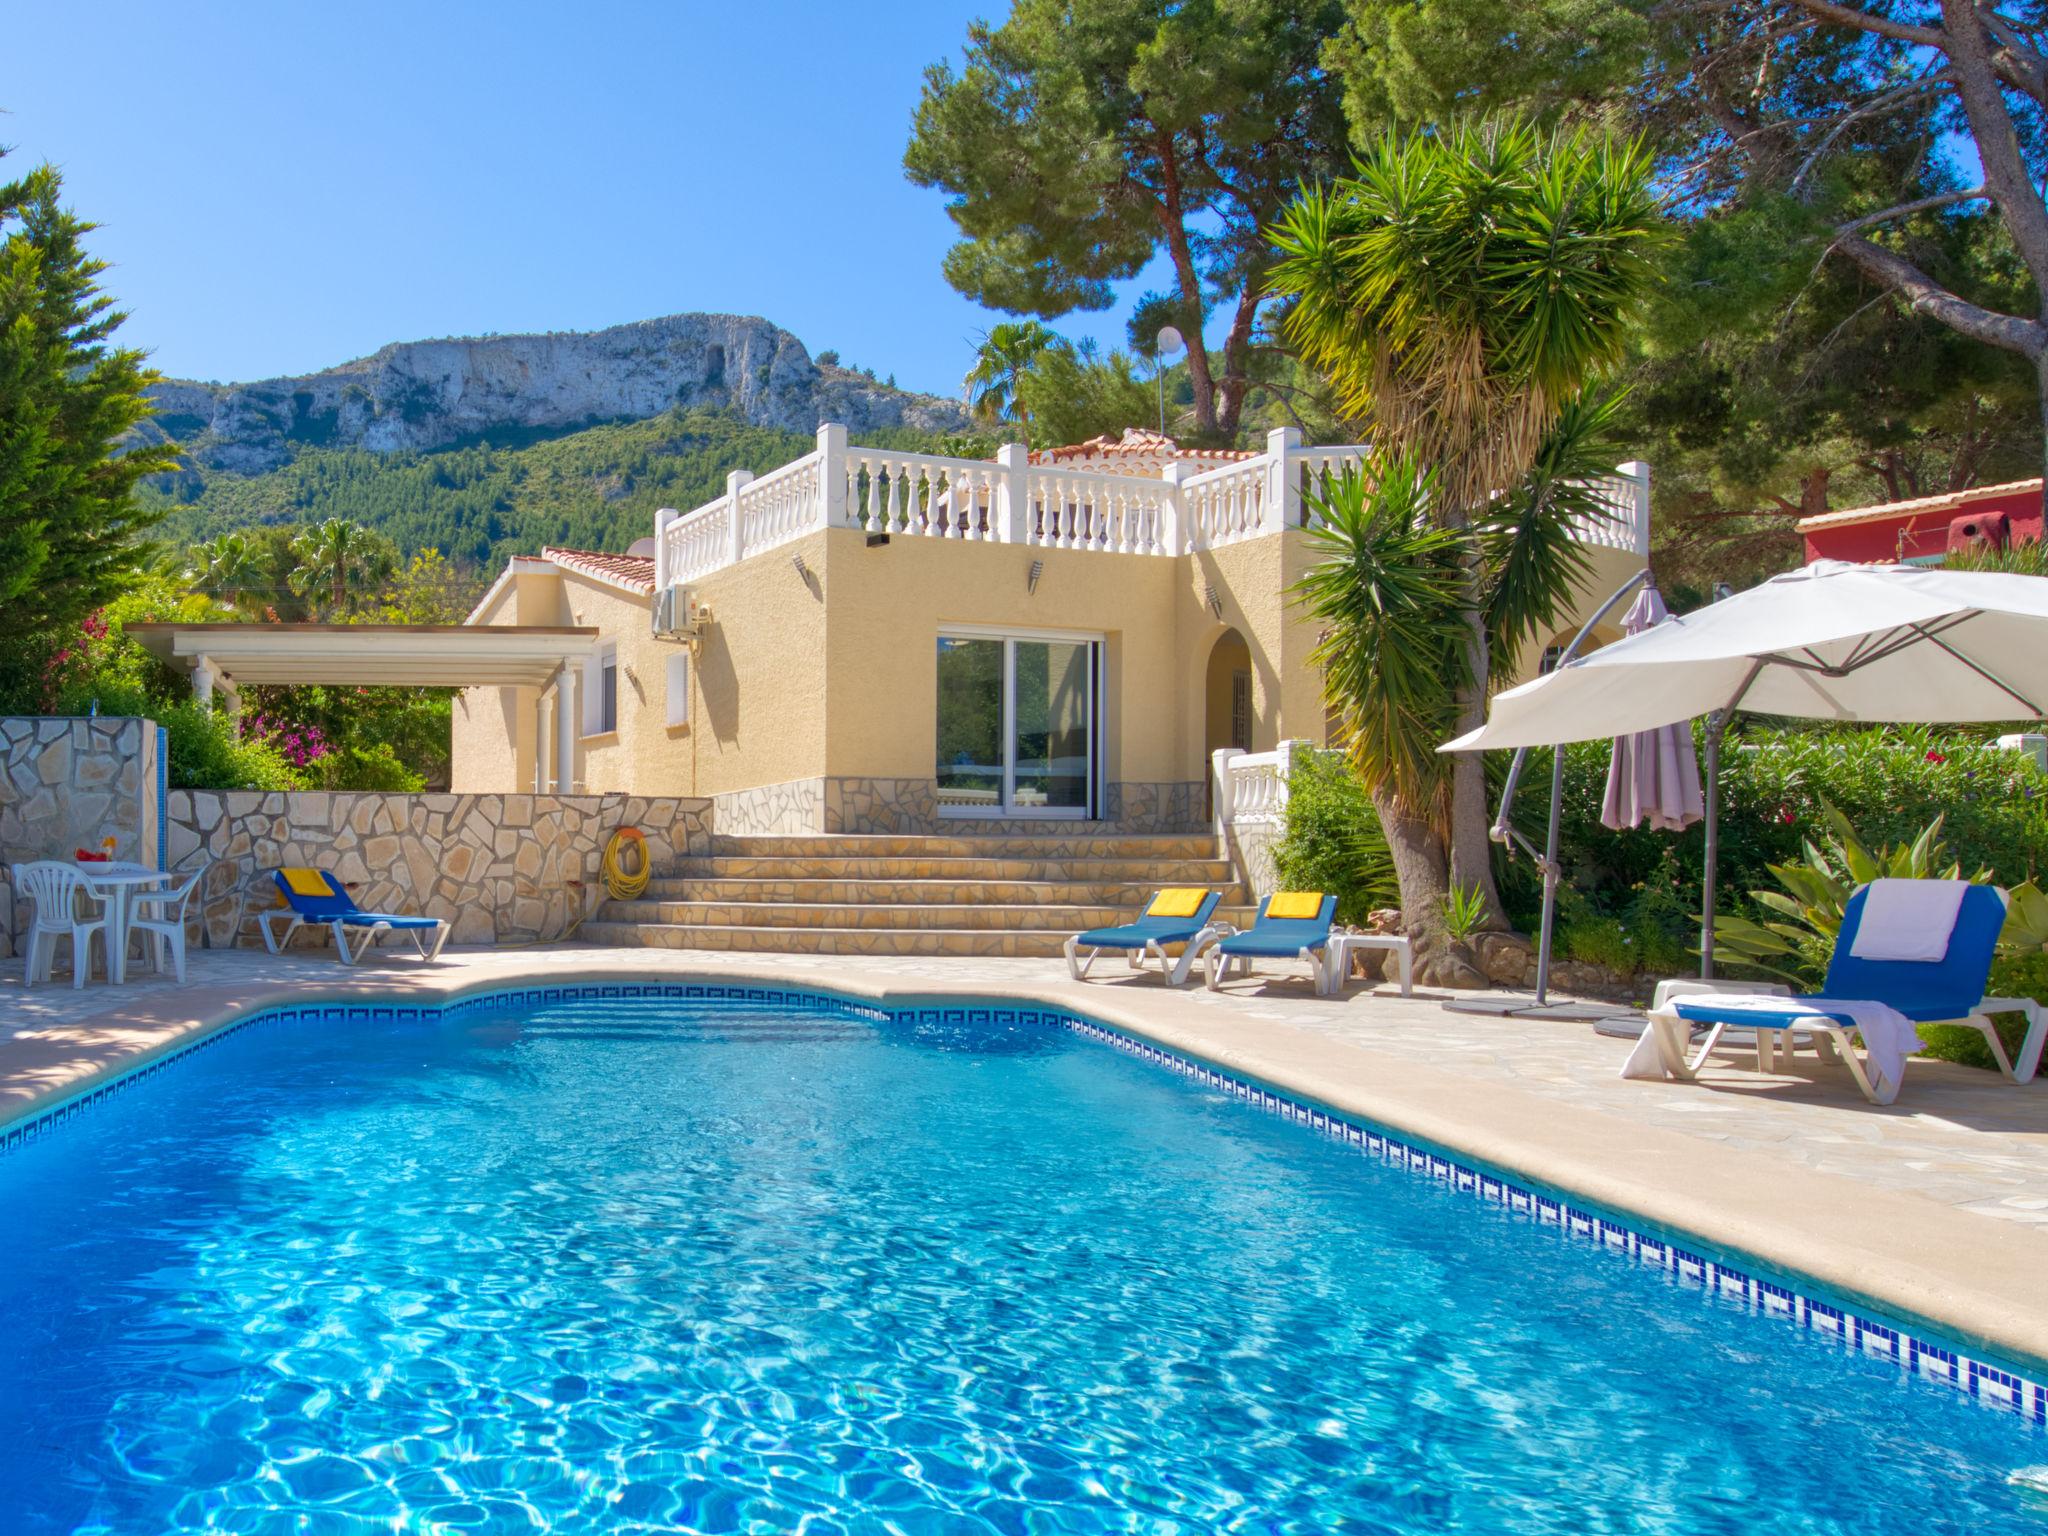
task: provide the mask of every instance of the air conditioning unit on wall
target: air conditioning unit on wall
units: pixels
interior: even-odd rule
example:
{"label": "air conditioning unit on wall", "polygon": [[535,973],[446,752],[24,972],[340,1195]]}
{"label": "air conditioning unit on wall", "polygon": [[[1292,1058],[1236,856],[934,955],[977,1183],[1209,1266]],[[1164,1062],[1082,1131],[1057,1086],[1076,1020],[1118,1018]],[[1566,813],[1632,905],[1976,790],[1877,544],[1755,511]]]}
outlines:
{"label": "air conditioning unit on wall", "polygon": [[652,619],[653,632],[657,637],[693,641],[700,638],[702,630],[713,621],[709,605],[701,601],[692,587],[676,584],[662,589],[655,594]]}

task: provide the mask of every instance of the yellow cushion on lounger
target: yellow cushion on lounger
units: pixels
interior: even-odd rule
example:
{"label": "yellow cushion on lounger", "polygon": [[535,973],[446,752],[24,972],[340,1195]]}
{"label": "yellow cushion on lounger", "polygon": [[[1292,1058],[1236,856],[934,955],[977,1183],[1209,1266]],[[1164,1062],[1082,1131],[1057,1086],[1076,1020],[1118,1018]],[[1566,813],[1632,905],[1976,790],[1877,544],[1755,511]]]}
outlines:
{"label": "yellow cushion on lounger", "polygon": [[1280,892],[1270,897],[1265,916],[1274,919],[1298,919],[1313,920],[1319,916],[1324,899],[1324,892]]}
{"label": "yellow cushion on lounger", "polygon": [[1193,917],[1198,911],[1209,893],[1204,887],[1163,888],[1148,907],[1146,915],[1154,917]]}
{"label": "yellow cushion on lounger", "polygon": [[281,872],[292,892],[298,895],[312,897],[323,897],[335,894],[323,873],[312,868],[285,868]]}

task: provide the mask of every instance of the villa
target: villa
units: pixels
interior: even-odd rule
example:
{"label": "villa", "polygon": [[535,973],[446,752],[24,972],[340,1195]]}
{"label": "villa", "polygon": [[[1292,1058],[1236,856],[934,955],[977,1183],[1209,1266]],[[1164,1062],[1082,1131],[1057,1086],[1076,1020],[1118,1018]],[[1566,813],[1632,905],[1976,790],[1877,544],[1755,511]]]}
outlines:
{"label": "villa", "polygon": [[[985,461],[850,445],[844,427],[824,425],[812,453],[760,476],[734,472],[724,496],[686,513],[659,512],[651,536],[625,555],[553,548],[511,561],[470,616],[470,625],[595,630],[595,644],[542,685],[469,687],[455,709],[453,787],[458,793],[553,789],[709,798],[721,834],[993,832],[1081,822],[1124,833],[1186,831],[1211,823],[1210,766],[1217,751],[1267,752],[1283,741],[1328,739],[1312,626],[1288,595],[1316,556],[1303,532],[1326,477],[1363,464],[1362,447],[1303,448],[1295,430],[1273,431],[1261,453],[1187,449],[1148,431],[1033,453],[1016,444]],[[1648,468],[1630,463],[1612,479],[1613,517],[1580,530],[1593,561],[1570,622],[1541,649],[1562,644],[1648,553]]]}

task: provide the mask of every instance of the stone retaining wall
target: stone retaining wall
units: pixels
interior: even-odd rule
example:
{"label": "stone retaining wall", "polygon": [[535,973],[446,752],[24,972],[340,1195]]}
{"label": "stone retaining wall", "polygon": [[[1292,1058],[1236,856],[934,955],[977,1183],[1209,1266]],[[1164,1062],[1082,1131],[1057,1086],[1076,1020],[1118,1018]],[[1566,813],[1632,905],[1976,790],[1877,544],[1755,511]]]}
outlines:
{"label": "stone retaining wall", "polygon": [[[1027,830],[1041,823],[996,817],[970,818],[940,815],[935,780],[822,776],[716,795],[716,828],[723,835],[880,834],[972,834]],[[1208,830],[1204,783],[1120,781],[1107,784],[1105,816],[1087,825],[1104,833],[1170,833]]]}
{"label": "stone retaining wall", "polygon": [[158,853],[157,726],[142,718],[49,716],[0,718],[0,920],[0,959],[15,954],[15,935],[27,931],[29,904],[15,902],[9,865],[46,859],[70,860],[79,847],[97,849],[108,834],[116,837],[116,858],[154,865]]}
{"label": "stone retaining wall", "polygon": [[456,944],[558,940],[604,898],[600,858],[611,833],[627,825],[641,828],[657,872],[681,856],[710,850],[710,801],[621,795],[423,794],[172,790],[169,796],[169,850],[172,870],[192,870],[208,857],[215,861],[194,906],[207,944],[261,943],[254,914],[276,904],[269,876],[282,865],[327,868],[362,907],[440,917],[451,921]]}

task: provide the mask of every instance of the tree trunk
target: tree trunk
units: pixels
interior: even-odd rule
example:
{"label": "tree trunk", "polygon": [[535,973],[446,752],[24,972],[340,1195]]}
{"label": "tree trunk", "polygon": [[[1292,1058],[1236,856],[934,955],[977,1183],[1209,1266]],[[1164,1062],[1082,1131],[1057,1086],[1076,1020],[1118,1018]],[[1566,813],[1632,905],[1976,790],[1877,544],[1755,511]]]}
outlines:
{"label": "tree trunk", "polygon": [[1226,437],[1234,440],[1239,427],[1244,400],[1249,388],[1248,361],[1250,342],[1263,289],[1265,269],[1261,264],[1249,272],[1223,348],[1223,376],[1219,384],[1218,431]]}
{"label": "tree trunk", "polygon": [[1205,435],[1214,436],[1218,429],[1216,390],[1202,333],[1203,307],[1200,277],[1194,265],[1186,227],[1177,158],[1169,135],[1159,141],[1163,197],[1156,206],[1186,312],[1182,321],[1198,429]]}
{"label": "tree trunk", "polygon": [[1398,798],[1378,791],[1372,797],[1390,852],[1399,885],[1404,928],[1415,949],[1415,978],[1428,986],[1476,990],[1491,985],[1466,948],[1450,937],[1443,912],[1450,885],[1444,843],[1435,828]]}

